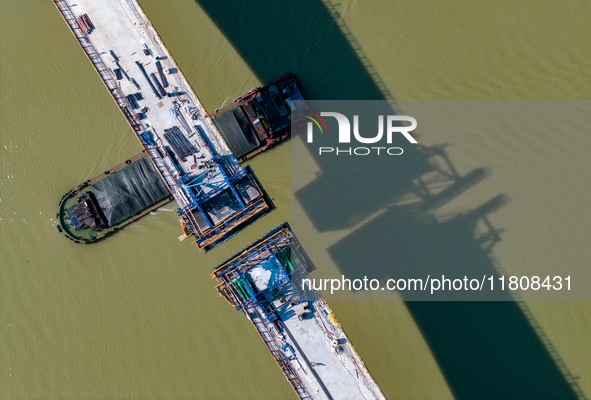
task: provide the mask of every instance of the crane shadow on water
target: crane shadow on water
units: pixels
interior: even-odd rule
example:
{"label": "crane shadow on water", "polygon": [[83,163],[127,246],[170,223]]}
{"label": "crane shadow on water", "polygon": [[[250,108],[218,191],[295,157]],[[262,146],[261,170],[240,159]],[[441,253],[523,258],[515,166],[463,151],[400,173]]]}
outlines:
{"label": "crane shadow on water", "polygon": [[[326,232],[351,227],[382,209],[387,210],[329,248],[330,255],[346,277],[353,278],[365,275],[383,280],[401,272],[384,263],[384,253],[396,259],[398,264],[416,269],[439,267],[444,271],[450,266],[459,264],[470,265],[474,272],[490,275],[500,274],[492,255],[493,246],[501,240],[501,232],[492,226],[487,216],[507,203],[507,196],[500,194],[481,205],[444,219],[436,218],[433,212],[492,173],[483,167],[464,174],[459,174],[443,146],[413,146],[403,157],[392,161],[387,170],[378,171],[374,159],[355,160],[355,168],[360,171],[372,170],[372,178],[353,179],[336,169],[329,158],[313,156],[320,169],[319,178],[294,194],[319,232]],[[515,301],[467,302],[439,302],[411,301],[407,296],[406,303],[456,397],[461,398],[576,398],[580,392],[576,383],[523,304]],[[318,0],[296,2],[195,0],[223,33],[261,81],[268,82],[287,72],[294,72],[300,81],[307,98],[315,100],[388,100],[392,98],[351,34],[342,22],[334,5]],[[388,232],[388,237],[377,237],[374,232]],[[333,205],[336,198],[341,205],[336,209]]]}

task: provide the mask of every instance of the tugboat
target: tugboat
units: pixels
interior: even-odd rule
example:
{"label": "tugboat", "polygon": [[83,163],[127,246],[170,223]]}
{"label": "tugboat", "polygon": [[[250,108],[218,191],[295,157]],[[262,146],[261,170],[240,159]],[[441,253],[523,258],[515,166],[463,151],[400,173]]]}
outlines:
{"label": "tugboat", "polygon": [[308,109],[295,75],[291,72],[266,85],[253,90],[243,96],[236,99],[228,106],[214,112],[212,118],[217,128],[240,163],[258,154],[287,139],[291,136],[292,127],[304,126],[305,120],[305,114]]}
{"label": "tugboat", "polygon": [[86,181],[64,195],[61,199],[56,217],[59,222],[56,227],[58,231],[63,233],[69,239],[77,243],[93,243],[112,235],[133,222],[168,203],[173,199],[171,194],[144,151],[91,179]]}

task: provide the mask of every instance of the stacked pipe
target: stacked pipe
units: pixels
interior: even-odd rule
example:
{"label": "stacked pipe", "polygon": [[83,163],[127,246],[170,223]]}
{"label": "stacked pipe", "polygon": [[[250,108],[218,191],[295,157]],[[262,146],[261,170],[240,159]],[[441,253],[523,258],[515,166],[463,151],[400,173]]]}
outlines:
{"label": "stacked pipe", "polygon": [[159,91],[162,96],[166,96],[167,94],[167,93],[158,79],[154,73],[151,73],[150,75]]}
{"label": "stacked pipe", "polygon": [[178,127],[174,126],[173,128],[165,129],[164,137],[172,147],[175,153],[180,159],[184,161],[189,156],[197,152],[197,149],[189,141]]}
{"label": "stacked pipe", "polygon": [[162,65],[160,61],[157,61],[156,64],[158,71],[159,74],[162,81],[162,85],[166,88],[169,84],[165,74],[164,73]]}
{"label": "stacked pipe", "polygon": [[86,13],[79,16],[76,20],[77,24],[84,34],[85,35],[87,35],[91,33],[95,28],[94,24],[92,22]]}
{"label": "stacked pipe", "polygon": [[143,97],[140,92],[132,94],[126,96],[130,104],[133,109],[139,109],[140,107],[138,100],[142,100],[144,98]]}
{"label": "stacked pipe", "polygon": [[136,60],[136,64],[144,76],[149,85],[156,96],[157,98],[162,99],[162,95],[160,93],[156,88],[154,84],[148,75],[142,63]]}

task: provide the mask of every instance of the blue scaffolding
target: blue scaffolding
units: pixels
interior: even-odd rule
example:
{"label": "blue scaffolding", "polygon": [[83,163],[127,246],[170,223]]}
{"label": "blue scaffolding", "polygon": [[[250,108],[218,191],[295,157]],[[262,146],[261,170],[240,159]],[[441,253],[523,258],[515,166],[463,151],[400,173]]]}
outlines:
{"label": "blue scaffolding", "polygon": [[[295,238],[291,235],[291,231],[284,229],[289,226],[286,224],[277,230],[273,231],[258,242],[251,246],[250,250],[235,257],[214,272],[214,276],[223,281],[242,300],[240,305],[236,305],[238,310],[244,311],[244,307],[259,306],[263,309],[268,320],[273,321],[276,316],[270,311],[269,306],[271,302],[277,299],[284,288],[293,284],[290,272],[277,256],[278,252],[296,245]],[[267,269],[271,268],[272,274],[269,278],[269,282],[265,289],[255,294],[255,290],[251,286],[247,274],[258,266]],[[248,299],[240,294],[248,291]],[[272,275],[275,271],[278,275]]]}

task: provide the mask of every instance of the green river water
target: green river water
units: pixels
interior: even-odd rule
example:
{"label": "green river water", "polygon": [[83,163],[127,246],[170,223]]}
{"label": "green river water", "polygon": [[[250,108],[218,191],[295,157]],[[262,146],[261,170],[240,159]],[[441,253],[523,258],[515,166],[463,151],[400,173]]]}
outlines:
{"label": "green river water", "polygon": [[[209,274],[213,267],[291,216],[290,142],[258,157],[250,163],[278,208],[209,254],[201,253],[188,242],[178,243],[180,231],[173,203],[108,240],[91,246],[75,245],[57,233],[54,226],[57,203],[65,191],[140,151],[140,145],[51,1],[35,0],[0,0],[0,399],[56,398],[162,399],[183,398],[294,398],[293,392],[247,318],[231,309],[216,293]],[[345,28],[338,28],[322,0],[286,3],[207,0],[143,0],[139,1],[205,106],[211,111],[257,85],[291,70],[299,75],[307,97],[318,99],[343,98],[378,98],[386,90],[394,99],[510,99],[591,100],[591,2],[569,1],[343,1],[336,6]],[[514,200],[491,218],[505,233],[493,255],[506,270],[522,262],[568,264],[580,268],[589,268],[590,246],[589,136],[579,136],[552,161],[562,168],[546,168],[547,160],[531,152],[517,156],[494,150],[502,144],[484,136],[480,143],[450,134],[438,140],[449,142],[454,161],[458,167],[489,166],[494,187]],[[464,352],[444,353],[446,342],[436,331],[462,327],[425,324],[423,306],[408,307],[402,302],[331,301],[332,308],[388,398],[452,398],[478,391],[479,382],[461,378],[480,368],[500,371],[515,363],[509,351],[487,360],[486,355],[504,346],[487,337],[474,339]],[[535,320],[587,396],[591,396],[591,311],[588,302],[536,302],[528,305]],[[556,379],[552,372],[541,370],[532,356],[532,374],[524,367],[512,382]],[[491,187],[484,184],[463,194],[465,204],[480,200]],[[566,196],[569,200],[557,216],[533,217],[562,202]],[[355,78],[367,75],[367,63],[380,81],[375,87]],[[526,172],[539,169],[544,179],[530,180]],[[489,351],[474,353],[474,343]]]}

